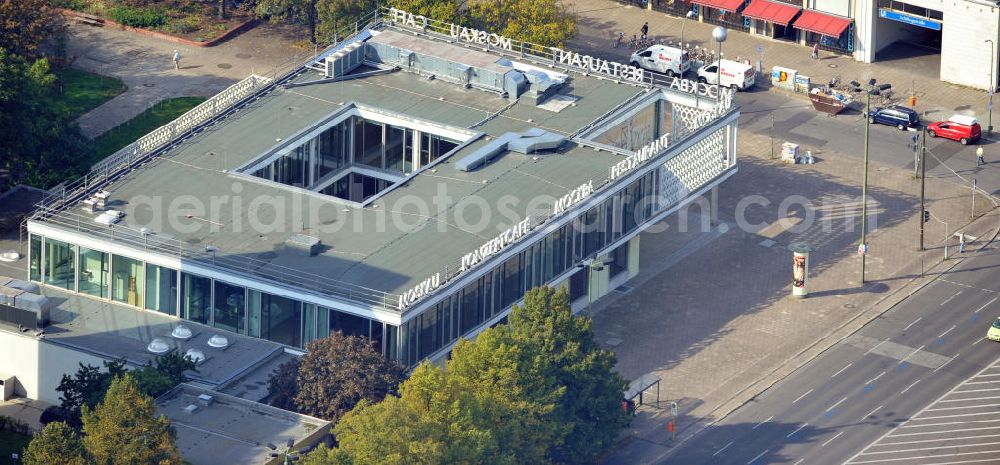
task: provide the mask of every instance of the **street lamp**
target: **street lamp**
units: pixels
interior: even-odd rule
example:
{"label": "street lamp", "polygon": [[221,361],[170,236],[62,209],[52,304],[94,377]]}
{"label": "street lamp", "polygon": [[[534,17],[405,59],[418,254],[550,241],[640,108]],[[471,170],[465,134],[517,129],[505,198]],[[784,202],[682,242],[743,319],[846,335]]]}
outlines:
{"label": "street lamp", "polygon": [[993,39],[986,39],[984,42],[990,43],[991,49],[991,62],[989,71],[990,79],[988,90],[989,94],[988,109],[989,112],[988,127],[987,131],[988,135],[992,135],[992,117],[993,101],[994,83],[993,72],[995,56],[995,45]]}
{"label": "street lamp", "polygon": [[721,92],[721,88],[722,44],[727,39],[728,35],[726,28],[718,26],[713,29],[712,34],[713,38],[718,44],[718,50],[717,83],[717,91]]}
{"label": "street lamp", "polygon": [[[680,47],[683,52],[684,49],[684,31],[687,21],[683,20],[682,21],[681,38]],[[684,18],[692,19],[697,15],[692,11],[688,11]]]}
{"label": "street lamp", "polygon": [[865,122],[864,139],[864,153],[863,162],[864,168],[862,194],[862,202],[861,235],[859,247],[859,252],[861,255],[861,277],[860,281],[863,287],[865,281],[865,268],[867,251],[866,236],[868,171],[869,149],[869,131],[872,120],[870,115],[871,95],[878,95],[883,91],[891,89],[891,84],[884,84],[878,85],[876,79],[870,79],[866,88],[866,106],[863,114]]}

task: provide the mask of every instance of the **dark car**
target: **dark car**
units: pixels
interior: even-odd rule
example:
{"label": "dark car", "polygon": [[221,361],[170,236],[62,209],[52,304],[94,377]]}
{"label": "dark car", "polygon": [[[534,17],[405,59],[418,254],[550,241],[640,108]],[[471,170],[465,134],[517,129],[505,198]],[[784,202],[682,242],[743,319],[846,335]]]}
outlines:
{"label": "dark car", "polygon": [[882,108],[878,108],[871,110],[869,116],[870,122],[894,126],[901,130],[906,130],[909,128],[914,128],[919,126],[919,117],[918,113],[911,109],[902,106],[894,105]]}

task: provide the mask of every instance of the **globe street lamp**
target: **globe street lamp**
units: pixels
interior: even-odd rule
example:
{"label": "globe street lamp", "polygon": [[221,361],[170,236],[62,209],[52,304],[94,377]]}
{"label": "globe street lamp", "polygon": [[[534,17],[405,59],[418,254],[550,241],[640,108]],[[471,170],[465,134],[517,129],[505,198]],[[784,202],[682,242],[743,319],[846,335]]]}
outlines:
{"label": "globe street lamp", "polygon": [[716,26],[713,30],[712,34],[713,38],[718,44],[718,50],[717,83],[717,91],[721,92],[722,50],[722,43],[727,40],[728,34],[727,29],[721,26]]}
{"label": "globe street lamp", "polygon": [[984,42],[990,43],[991,49],[991,61],[989,73],[990,79],[988,90],[989,94],[988,109],[989,112],[988,127],[987,131],[990,136],[992,133],[992,114],[994,85],[995,83],[993,76],[993,72],[995,55],[994,41],[991,39],[986,39]]}
{"label": "globe street lamp", "polygon": [[[687,21],[682,19],[681,39],[680,46],[681,50],[684,51],[684,31]],[[684,18],[690,19],[688,20],[692,19],[697,15],[692,11],[688,11]]]}

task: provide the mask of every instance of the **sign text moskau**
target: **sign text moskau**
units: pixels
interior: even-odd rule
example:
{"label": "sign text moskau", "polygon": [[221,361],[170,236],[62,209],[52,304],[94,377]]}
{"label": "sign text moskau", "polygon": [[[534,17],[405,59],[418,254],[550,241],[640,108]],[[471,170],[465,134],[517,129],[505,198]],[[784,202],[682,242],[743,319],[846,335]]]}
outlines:
{"label": "sign text moskau", "polygon": [[554,203],[554,214],[559,214],[568,209],[573,205],[581,201],[593,193],[593,181],[591,180],[574,189],[560,198],[556,199]]}
{"label": "sign text moskau", "polygon": [[588,70],[592,72],[599,73],[637,82],[642,82],[644,77],[644,70],[640,68],[573,52],[554,47],[550,47],[556,62]]}
{"label": "sign text moskau", "polygon": [[526,218],[505,231],[495,238],[487,242],[472,252],[465,254],[462,258],[460,271],[464,272],[476,264],[497,253],[505,247],[523,237],[530,229],[530,218]]}
{"label": "sign text moskau", "polygon": [[647,145],[641,148],[635,153],[629,156],[625,159],[609,167],[609,179],[613,181],[639,166],[649,159],[658,154],[667,148],[669,144],[669,134],[666,134]]}
{"label": "sign text moskau", "polygon": [[439,287],[441,283],[440,280],[440,273],[435,273],[434,275],[426,279],[409,290],[405,291],[402,295],[399,296],[398,309],[402,310],[407,306],[417,301]]}

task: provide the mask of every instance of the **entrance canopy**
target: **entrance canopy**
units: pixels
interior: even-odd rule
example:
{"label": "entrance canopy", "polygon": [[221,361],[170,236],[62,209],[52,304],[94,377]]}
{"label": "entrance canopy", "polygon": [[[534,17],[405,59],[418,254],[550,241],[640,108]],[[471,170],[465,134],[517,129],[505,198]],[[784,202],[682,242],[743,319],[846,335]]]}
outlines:
{"label": "entrance canopy", "polygon": [[703,6],[731,12],[736,12],[741,7],[745,0],[693,0],[693,3]]}
{"label": "entrance canopy", "polygon": [[768,21],[786,27],[801,10],[801,8],[793,5],[778,3],[766,0],[753,0],[747,8],[742,13],[743,16],[755,19]]}
{"label": "entrance canopy", "polygon": [[793,27],[798,29],[831,37],[838,37],[850,26],[852,19],[806,10],[793,22]]}

